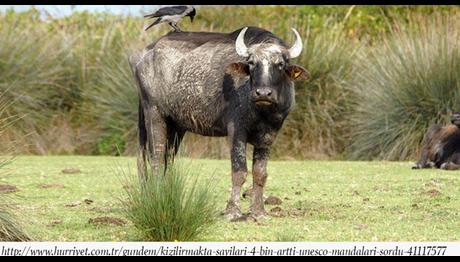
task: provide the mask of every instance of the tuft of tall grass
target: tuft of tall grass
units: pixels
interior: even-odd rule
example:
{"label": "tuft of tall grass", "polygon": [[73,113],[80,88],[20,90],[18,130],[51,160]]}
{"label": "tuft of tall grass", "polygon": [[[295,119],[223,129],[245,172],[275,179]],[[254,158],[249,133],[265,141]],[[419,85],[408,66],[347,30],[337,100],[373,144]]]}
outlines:
{"label": "tuft of tall grass", "polygon": [[[16,222],[16,218],[12,214],[8,207],[3,203],[5,199],[0,199],[0,242],[17,242],[30,241],[31,239],[23,230],[21,226]],[[4,198],[4,197],[0,195],[0,198]]]}
{"label": "tuft of tall grass", "polygon": [[395,26],[390,35],[361,56],[357,63],[358,68],[353,87],[354,94],[350,97],[353,103],[353,110],[349,120],[351,129],[349,154],[354,159],[374,159],[397,160],[414,159],[419,150],[419,145],[428,127],[434,123],[445,124],[451,111],[458,111],[460,107],[460,17],[436,16],[431,19],[423,18],[413,18],[407,26]]}
{"label": "tuft of tall grass", "polygon": [[188,164],[177,160],[173,165],[168,165],[165,175],[161,175],[150,177],[144,182],[138,181],[132,181],[125,187],[127,195],[127,199],[123,201],[123,204],[126,215],[140,232],[145,240],[154,241],[190,241],[194,240],[210,226],[215,220],[217,216],[215,197],[210,183],[205,184],[197,179],[199,172],[195,170]]}
{"label": "tuft of tall grass", "polygon": [[[137,144],[137,125],[138,103],[137,87],[128,63],[128,55],[123,52],[109,52],[107,55],[102,57],[98,63],[99,73],[93,87],[84,91],[84,95],[87,101],[88,107],[84,107],[88,115],[98,122],[98,143],[97,154],[109,154],[117,152],[114,147],[118,146],[122,153],[130,152],[134,152]],[[104,148],[102,146],[104,141],[111,141],[111,144]]]}
{"label": "tuft of tall grass", "polygon": [[[73,93],[71,88],[72,78],[66,69],[65,64],[69,61],[70,57],[59,34],[50,34],[45,26],[24,26],[23,21],[28,17],[31,24],[40,24],[40,19],[32,12],[27,16],[13,15],[7,16],[2,19],[8,26],[0,26],[0,91],[7,101],[13,102],[13,106],[5,108],[4,114],[9,117],[17,115],[22,117],[13,124],[15,128],[13,133],[8,133],[15,139],[27,135],[31,138],[36,136],[48,128],[53,117],[64,114],[71,109],[77,94]],[[24,145],[25,152],[30,145],[40,148],[39,142]],[[68,45],[72,44],[72,39],[68,39]],[[42,151],[38,148],[35,152]]]}
{"label": "tuft of tall grass", "polygon": [[[24,232],[19,224],[18,225],[17,219],[12,213],[12,211],[10,207],[7,203],[12,201],[4,195],[0,193],[0,242],[13,241],[29,241],[30,237]],[[0,136],[6,130],[17,117],[15,116],[8,116],[3,113],[10,107],[11,103],[5,101],[5,93],[0,93]],[[0,172],[11,162],[11,158],[8,158],[3,155],[10,152],[5,152],[1,151],[0,166]]]}

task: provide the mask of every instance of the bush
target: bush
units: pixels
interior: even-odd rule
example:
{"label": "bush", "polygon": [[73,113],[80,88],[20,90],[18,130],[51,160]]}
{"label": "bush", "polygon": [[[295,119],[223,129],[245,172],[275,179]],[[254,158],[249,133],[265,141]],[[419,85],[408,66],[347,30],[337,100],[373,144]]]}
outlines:
{"label": "bush", "polygon": [[[7,205],[8,199],[0,192],[0,242],[5,241],[27,241],[31,239],[27,236],[21,228],[21,226],[16,222],[16,218],[12,215],[11,208]],[[11,117],[3,115],[7,109],[12,104],[5,102],[5,94],[0,92],[0,136],[3,132],[12,122],[16,117]],[[0,171],[12,160],[4,157],[0,158]],[[1,156],[5,154],[5,152],[1,152]]]}
{"label": "bush", "polygon": [[125,186],[127,194],[127,200],[123,201],[123,205],[127,216],[140,231],[145,239],[151,241],[190,241],[195,239],[206,230],[208,226],[214,222],[217,214],[216,209],[215,197],[212,193],[210,183],[205,184],[198,182],[197,177],[199,173],[191,168],[189,165],[185,165],[176,160],[175,165],[169,165],[165,175],[150,177],[145,183],[135,182],[130,182],[128,186]]}
{"label": "bush", "polygon": [[25,234],[20,225],[17,224],[16,219],[11,213],[8,207],[3,203],[4,201],[3,196],[0,195],[0,242],[26,241],[31,241],[30,237],[26,234]]}
{"label": "bush", "polygon": [[362,56],[357,65],[359,69],[354,82],[354,109],[350,119],[352,144],[350,148],[350,154],[353,159],[370,159],[403,160],[415,158],[418,152],[420,143],[428,127],[434,123],[446,123],[451,111],[458,111],[460,107],[460,44],[458,40],[460,36],[460,24],[459,17],[450,17],[438,16],[431,19],[423,18],[415,18],[406,26],[395,27],[392,31],[391,35]]}

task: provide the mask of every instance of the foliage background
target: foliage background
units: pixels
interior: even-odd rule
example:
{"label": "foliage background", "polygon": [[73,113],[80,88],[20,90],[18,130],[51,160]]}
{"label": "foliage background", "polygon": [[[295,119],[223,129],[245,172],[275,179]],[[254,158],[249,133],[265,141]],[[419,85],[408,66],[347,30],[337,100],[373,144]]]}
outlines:
{"label": "foliage background", "polygon": [[[434,122],[446,122],[449,112],[459,110],[459,64],[458,33],[460,26],[458,18],[460,6],[200,6],[194,23],[190,24],[188,20],[181,23],[183,30],[229,32],[248,25],[264,27],[289,42],[294,41],[290,27],[295,27],[304,38],[304,50],[297,62],[309,70],[312,76],[310,80],[296,85],[297,108],[290,114],[274,147],[273,158],[284,159],[378,159],[399,160],[415,158],[425,129]],[[145,32],[142,18],[100,13],[76,12],[69,16],[61,18],[41,16],[37,9],[25,12],[8,11],[0,14],[0,91],[7,101],[15,102],[2,113],[8,116],[22,116],[10,129],[0,135],[0,148],[8,141],[16,141],[17,153],[46,155],[54,154],[129,155],[136,151],[137,94],[127,61],[130,51],[142,48],[171,29],[162,25]],[[228,157],[228,149],[225,139],[199,137],[189,133],[185,140],[187,155],[214,158]]]}

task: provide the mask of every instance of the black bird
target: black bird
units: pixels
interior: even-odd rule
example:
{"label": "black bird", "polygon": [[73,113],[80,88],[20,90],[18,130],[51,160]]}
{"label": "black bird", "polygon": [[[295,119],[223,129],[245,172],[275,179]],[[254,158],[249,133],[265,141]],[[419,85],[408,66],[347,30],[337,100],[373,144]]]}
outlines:
{"label": "black bird", "polygon": [[146,15],[143,17],[150,18],[157,18],[152,24],[145,29],[146,30],[157,24],[166,22],[175,29],[176,32],[181,32],[180,28],[177,25],[178,21],[182,18],[186,16],[190,17],[191,22],[193,22],[194,17],[196,14],[196,9],[192,6],[172,6],[170,7],[164,7],[151,14]]}

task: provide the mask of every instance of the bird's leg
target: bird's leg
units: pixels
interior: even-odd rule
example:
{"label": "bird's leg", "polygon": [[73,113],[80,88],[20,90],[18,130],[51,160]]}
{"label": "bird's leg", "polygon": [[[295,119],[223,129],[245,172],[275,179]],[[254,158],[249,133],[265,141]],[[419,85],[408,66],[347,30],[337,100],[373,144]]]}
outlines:
{"label": "bird's leg", "polygon": [[177,23],[174,23],[170,22],[169,25],[175,29],[175,32],[182,32],[178,26],[177,27]]}

